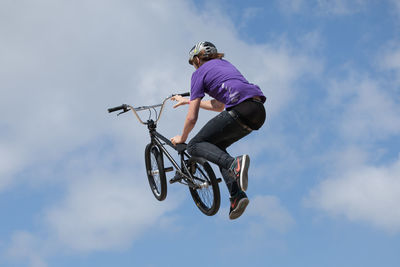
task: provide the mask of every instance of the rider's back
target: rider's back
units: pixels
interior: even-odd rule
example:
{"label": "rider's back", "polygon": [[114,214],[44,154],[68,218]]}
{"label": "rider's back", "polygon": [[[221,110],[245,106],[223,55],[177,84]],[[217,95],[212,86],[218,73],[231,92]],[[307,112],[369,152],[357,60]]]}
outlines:
{"label": "rider's back", "polygon": [[214,59],[205,62],[193,73],[191,83],[191,100],[204,97],[206,93],[217,100],[225,104],[227,108],[238,104],[251,97],[258,96],[262,99],[263,103],[265,101],[265,97],[258,86],[250,83],[246,79],[229,61],[222,59]]}

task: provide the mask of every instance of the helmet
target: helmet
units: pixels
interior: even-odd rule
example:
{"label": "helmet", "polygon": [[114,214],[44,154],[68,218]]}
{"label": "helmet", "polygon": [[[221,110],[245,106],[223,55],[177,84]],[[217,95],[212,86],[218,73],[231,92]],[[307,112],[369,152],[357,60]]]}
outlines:
{"label": "helmet", "polygon": [[212,42],[203,41],[198,43],[190,50],[189,55],[189,64],[193,64],[193,57],[199,55],[201,51],[204,51],[203,57],[207,57],[210,55],[215,54],[217,53],[217,49],[214,44],[210,43]]}

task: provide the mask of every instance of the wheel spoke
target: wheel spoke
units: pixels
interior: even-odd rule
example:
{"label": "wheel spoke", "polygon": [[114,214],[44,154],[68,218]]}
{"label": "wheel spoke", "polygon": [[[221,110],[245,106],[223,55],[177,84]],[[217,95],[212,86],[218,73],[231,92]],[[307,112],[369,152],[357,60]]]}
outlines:
{"label": "wheel spoke", "polygon": [[154,188],[157,192],[158,196],[161,192],[161,182],[158,167],[156,158],[154,154],[152,152],[151,155],[151,163],[152,167],[151,174],[153,176],[154,182]]}
{"label": "wheel spoke", "polygon": [[212,187],[205,174],[205,172],[199,164],[198,164],[196,168],[195,177],[195,183],[199,185],[205,183],[203,182],[207,182],[209,186],[201,188],[200,188],[196,190],[198,194],[200,199],[207,208],[211,208],[213,204],[213,199],[214,199]]}

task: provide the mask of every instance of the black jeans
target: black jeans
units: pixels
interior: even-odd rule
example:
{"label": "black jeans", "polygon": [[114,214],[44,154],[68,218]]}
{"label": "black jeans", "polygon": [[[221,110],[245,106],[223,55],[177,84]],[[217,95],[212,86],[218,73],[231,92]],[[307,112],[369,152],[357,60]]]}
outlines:
{"label": "black jeans", "polygon": [[237,141],[249,134],[251,132],[242,128],[232,117],[227,111],[224,111],[209,121],[189,143],[188,142],[187,151],[193,156],[202,157],[211,162],[219,166],[222,175],[227,185],[228,189],[231,194],[237,187],[236,181],[231,175],[228,170],[235,159],[227,153],[226,148]]}
{"label": "black jeans", "polygon": [[[221,173],[232,197],[237,192],[238,188],[237,183],[228,170],[235,159],[227,153],[226,149],[235,142],[248,135],[252,131],[245,129],[225,110],[209,121],[187,145],[187,151],[193,156],[201,157],[219,166]],[[264,123],[266,117],[265,110],[263,103],[249,99],[229,109],[235,111],[242,123],[244,122],[253,129],[259,129]]]}

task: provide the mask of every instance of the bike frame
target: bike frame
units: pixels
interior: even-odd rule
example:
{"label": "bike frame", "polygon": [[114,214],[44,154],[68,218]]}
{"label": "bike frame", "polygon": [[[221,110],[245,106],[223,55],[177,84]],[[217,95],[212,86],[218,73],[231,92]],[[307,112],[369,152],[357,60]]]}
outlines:
{"label": "bike frame", "polygon": [[[135,108],[129,105],[125,104],[107,109],[109,113],[123,110],[118,115],[132,110],[132,111],[140,123],[146,125],[149,131],[150,141],[145,150],[145,159],[147,174],[151,189],[157,200],[161,201],[165,199],[167,190],[165,173],[171,171],[176,170],[175,176],[169,180],[170,184],[177,182],[184,185],[188,186],[193,199],[198,208],[205,214],[209,216],[215,215],[219,208],[220,204],[220,193],[218,183],[223,180],[220,178],[216,178],[214,172],[208,162],[204,158],[198,157],[191,157],[186,151],[186,144],[180,144],[174,145],[171,141],[156,130],[166,102],[175,95],[170,95],[160,104],[148,106],[137,107]],[[168,146],[176,150],[180,159],[180,166],[167,149]],[[149,118],[144,122],[137,112],[146,110],[150,112]],[[164,158],[168,159],[173,166],[164,168]],[[155,181],[154,175],[160,174],[159,180]],[[185,93],[180,96],[189,96],[191,93]],[[155,116],[151,113],[154,109]]]}
{"label": "bike frame", "polygon": [[[186,144],[181,144],[173,145],[171,141],[161,134],[156,131],[157,125],[163,111],[166,101],[170,99],[173,95],[168,97],[160,104],[148,106],[144,106],[135,108],[131,106],[127,105],[122,113],[127,112],[129,109],[133,111],[134,114],[141,124],[147,125],[152,143],[156,145],[168,159],[175,169],[181,176],[188,186],[195,188],[199,186],[193,182],[194,178],[190,172],[186,163],[185,162],[185,157],[188,159],[193,158],[185,151],[186,147]],[[149,119],[145,122],[142,120],[137,112],[144,110],[154,110],[156,114],[155,120]],[[178,164],[169,152],[165,147],[166,144],[177,151],[180,157],[181,165],[180,167]],[[157,114],[156,108],[160,107],[160,111],[158,115]],[[172,171],[171,167],[164,169],[166,171]],[[204,186],[208,186],[207,181]],[[181,179],[179,182],[183,183]],[[151,112],[150,115],[151,118]]]}
{"label": "bike frame", "polygon": [[[185,162],[185,156],[187,159],[191,158],[185,150],[186,146],[185,144],[178,144],[174,146],[171,141],[155,130],[152,124],[148,124],[151,141],[152,143],[157,145],[157,146],[168,159],[175,169],[184,179],[187,184],[191,186],[197,186],[191,181],[194,179],[192,175],[188,169],[187,165]],[[165,147],[165,144],[171,147],[178,152],[179,157],[180,155],[181,167],[178,164],[169,152]],[[167,168],[166,170],[171,170]]]}

